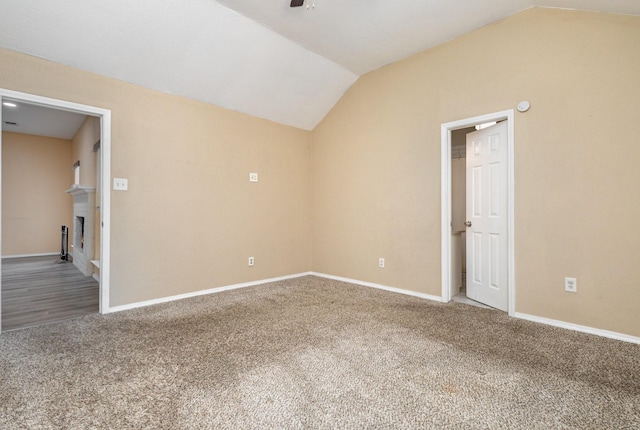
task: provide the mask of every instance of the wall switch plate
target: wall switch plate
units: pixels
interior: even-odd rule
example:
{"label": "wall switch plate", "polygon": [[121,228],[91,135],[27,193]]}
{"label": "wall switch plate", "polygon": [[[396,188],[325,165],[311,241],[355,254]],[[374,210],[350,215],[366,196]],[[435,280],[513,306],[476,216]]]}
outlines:
{"label": "wall switch plate", "polygon": [[250,173],[249,176],[249,181],[252,182],[258,182],[258,173]]}
{"label": "wall switch plate", "polygon": [[248,258],[248,266],[254,266],[254,257],[252,256]]}
{"label": "wall switch plate", "polygon": [[565,277],[565,291],[575,293],[577,292],[577,278]]}
{"label": "wall switch plate", "polygon": [[128,180],[123,178],[114,178],[113,181],[113,189],[116,190],[120,190],[124,191],[128,190]]}
{"label": "wall switch plate", "polygon": [[378,264],[380,268],[384,268],[385,266],[385,259],[383,258],[379,258],[379,264]]}

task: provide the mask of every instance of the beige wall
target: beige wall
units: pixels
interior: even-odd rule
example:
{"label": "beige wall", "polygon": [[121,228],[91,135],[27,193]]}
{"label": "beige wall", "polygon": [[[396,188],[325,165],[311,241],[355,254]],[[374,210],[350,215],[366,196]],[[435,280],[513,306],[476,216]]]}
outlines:
{"label": "beige wall", "polygon": [[[640,238],[636,224],[640,211],[637,186],[640,182],[640,159],[638,103],[640,92],[640,17],[546,9],[532,9],[410,58],[361,77],[314,131],[313,158],[313,270],[440,296],[440,127],[443,123],[514,108],[521,99],[531,101],[531,111],[515,116],[515,207],[516,311],[636,336],[640,336],[640,291],[638,287]],[[578,294],[564,293],[564,276],[578,277]],[[378,257],[386,257],[386,268],[377,268]]]}
{"label": "beige wall", "polygon": [[68,140],[7,132],[2,132],[2,256],[60,252],[60,231],[62,225],[71,226],[72,216],[72,198],[65,191],[73,181],[73,173],[69,162],[71,155],[71,142]]}
{"label": "beige wall", "polygon": [[88,116],[76,133],[72,140],[72,152],[70,165],[72,166],[76,161],[80,161],[80,185],[90,187],[96,187],[96,155],[93,151],[94,144],[100,140],[100,119],[97,117]]}
{"label": "beige wall", "polygon": [[[112,113],[112,177],[129,178],[129,191],[111,191],[111,307],[120,305],[222,286],[308,271],[311,266],[310,241],[311,133],[183,98],[165,94],[6,50],[0,50],[0,87],[110,109]],[[249,172],[259,172],[260,183],[248,183]],[[257,259],[254,267],[246,266],[249,255]]]}
{"label": "beige wall", "polygon": [[466,231],[466,227],[464,223],[466,222],[466,158],[451,159],[451,200],[452,232]]}

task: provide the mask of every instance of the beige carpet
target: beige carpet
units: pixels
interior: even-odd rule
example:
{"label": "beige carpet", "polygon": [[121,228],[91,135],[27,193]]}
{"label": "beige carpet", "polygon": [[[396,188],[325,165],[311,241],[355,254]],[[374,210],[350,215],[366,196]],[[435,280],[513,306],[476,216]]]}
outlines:
{"label": "beige carpet", "polygon": [[313,277],[306,277],[108,315],[95,315],[50,325],[2,333],[0,337],[0,428],[222,429],[227,428],[311,428],[602,429],[640,429],[640,346],[512,319],[500,312],[458,304],[449,305]]}

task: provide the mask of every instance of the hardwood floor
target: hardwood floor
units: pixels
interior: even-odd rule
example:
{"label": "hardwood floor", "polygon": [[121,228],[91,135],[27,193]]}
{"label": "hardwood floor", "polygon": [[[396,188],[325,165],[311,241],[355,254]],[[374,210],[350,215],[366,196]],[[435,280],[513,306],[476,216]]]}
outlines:
{"label": "hardwood floor", "polygon": [[86,277],[70,262],[58,263],[57,256],[46,256],[44,257],[34,257],[2,259],[2,331],[10,330],[63,320],[79,316],[99,312],[99,284],[91,277]]}

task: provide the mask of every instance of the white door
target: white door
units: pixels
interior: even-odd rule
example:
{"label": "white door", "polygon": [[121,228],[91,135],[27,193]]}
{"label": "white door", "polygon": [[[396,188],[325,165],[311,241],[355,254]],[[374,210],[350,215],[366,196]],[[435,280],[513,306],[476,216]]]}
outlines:
{"label": "white door", "polygon": [[467,297],[474,300],[504,311],[508,310],[507,190],[508,161],[507,154],[507,121],[492,126],[468,134],[466,140],[466,204],[467,224],[466,235]]}

